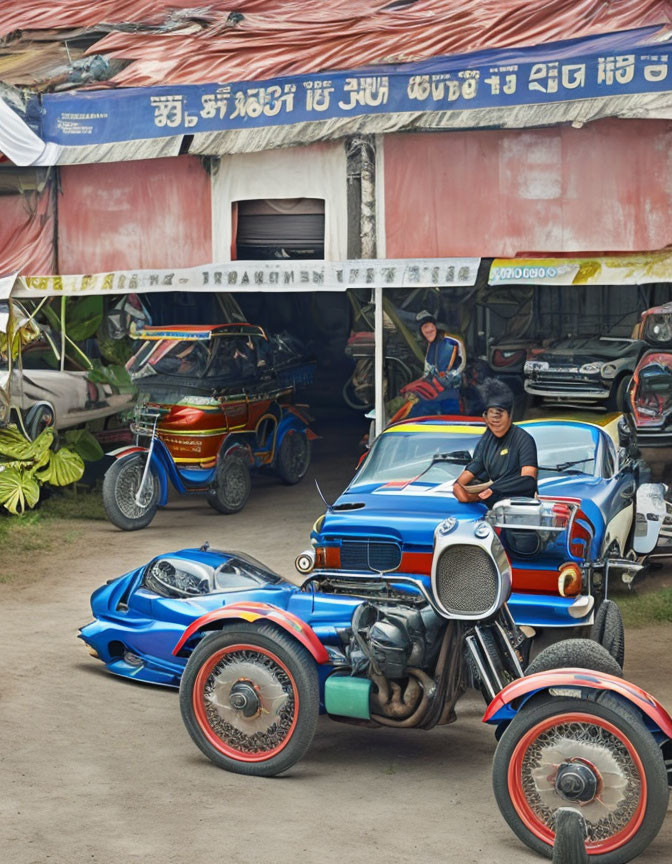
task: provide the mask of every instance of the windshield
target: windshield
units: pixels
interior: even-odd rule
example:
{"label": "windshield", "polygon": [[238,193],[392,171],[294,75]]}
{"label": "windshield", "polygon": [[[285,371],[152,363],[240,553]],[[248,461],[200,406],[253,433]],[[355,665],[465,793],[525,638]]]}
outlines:
{"label": "windshield", "polygon": [[[417,478],[418,482],[432,484],[453,482],[469,462],[480,437],[480,429],[471,434],[447,432],[388,432],[377,439],[361,469],[351,483],[350,488],[396,482],[411,482]],[[559,473],[592,475],[595,471],[595,460],[598,436],[598,430],[588,426],[546,424],[530,424],[525,427],[537,444],[539,477],[549,477]]]}
{"label": "windshield", "polygon": [[590,475],[594,474],[598,435],[597,429],[588,426],[547,424],[536,424],[532,423],[524,427],[533,437],[537,445],[537,458],[539,469],[539,477],[549,476],[556,473],[580,473]]}
{"label": "windshield", "polygon": [[182,375],[188,377],[200,377],[204,374],[208,364],[210,349],[208,343],[203,341],[189,340],[174,341],[170,340],[164,340],[157,342],[149,342],[149,346],[143,346],[132,359],[128,365],[128,370],[132,375],[140,377],[152,372],[165,375]]}
{"label": "windshield", "polygon": [[462,434],[411,432],[397,432],[387,433],[378,438],[360,471],[353,480],[351,487],[400,481],[411,481],[422,473],[421,482],[442,483],[456,479],[469,460],[480,437],[479,430],[473,434]]}

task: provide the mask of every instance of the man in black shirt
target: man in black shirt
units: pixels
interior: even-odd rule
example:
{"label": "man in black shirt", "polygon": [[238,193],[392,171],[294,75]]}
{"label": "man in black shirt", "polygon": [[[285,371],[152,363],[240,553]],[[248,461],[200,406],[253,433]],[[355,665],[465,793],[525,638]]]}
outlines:
{"label": "man in black shirt", "polygon": [[[535,440],[523,429],[512,425],[513,394],[507,386],[494,379],[488,379],[481,388],[485,407],[484,416],[487,427],[476,448],[471,461],[457,479],[453,487],[454,495],[462,502],[483,502],[489,507],[503,498],[519,496],[533,497],[537,490],[537,454]],[[471,484],[475,478],[478,482]]]}

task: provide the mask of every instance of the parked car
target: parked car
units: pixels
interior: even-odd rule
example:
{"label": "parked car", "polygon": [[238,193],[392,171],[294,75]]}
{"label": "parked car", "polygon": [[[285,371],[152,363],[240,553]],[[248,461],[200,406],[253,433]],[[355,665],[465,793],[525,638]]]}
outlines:
{"label": "parked car", "polygon": [[251,491],[250,469],[272,469],[286,485],[300,482],[309,467],[312,437],[306,407],[293,404],[294,385],[312,379],[313,364],[304,360],[295,345],[279,335],[270,340],[260,326],[244,323],[213,325],[178,325],[170,327],[144,327],[134,333],[141,346],[126,365],[140,395],[132,428],[137,442],[109,453],[116,458],[104,476],[103,501],[109,521],[125,531],[146,527],[166,502],[170,483],[181,494],[200,494],[219,513],[232,514],[243,509]]}
{"label": "parked car", "polygon": [[648,309],[642,314],[641,337],[648,347],[636,367],[629,390],[629,407],[634,419],[638,441],[641,446],[659,446],[664,447],[672,445],[672,303]]}
{"label": "parked car", "polygon": [[0,422],[8,423],[19,414],[29,436],[34,439],[45,426],[53,426],[58,430],[76,426],[127,410],[134,404],[135,398],[131,392],[121,392],[109,383],[95,383],[90,380],[90,372],[67,354],[64,361],[65,368],[61,370],[54,337],[50,338],[47,328],[35,323],[21,304],[12,299],[14,342],[21,345],[20,356],[12,358],[7,348],[7,338],[10,316],[9,301],[0,301],[0,343],[4,346],[0,353]]}
{"label": "parked car", "polygon": [[95,621],[81,629],[81,638],[109,670],[125,677],[180,686],[180,707],[186,728],[199,749],[217,766],[240,774],[271,776],[287,770],[309,750],[320,711],[340,721],[397,729],[430,728],[456,721],[456,706],[469,683],[480,690],[488,706],[483,720],[495,726],[498,743],[493,766],[494,791],[502,814],[519,839],[535,850],[550,855],[556,810],[569,806],[580,808],[586,822],[588,851],[599,861],[622,864],[643,851],[660,829],[667,809],[668,787],[665,760],[671,756],[672,719],[654,698],[622,679],[619,665],[609,653],[590,640],[568,639],[542,651],[524,675],[519,656],[525,639],[506,608],[512,572],[496,531],[475,512],[470,520],[440,522],[434,535],[431,573],[406,578],[390,572],[311,573],[301,588],[288,582],[245,554],[199,548],[163,555],[98,589],[91,598]]}
{"label": "parked car", "polygon": [[[452,494],[452,484],[467,464],[485,427],[481,420],[424,418],[390,425],[376,441],[343,494],[317,519],[311,534],[312,547],[296,560],[301,573],[319,572],[324,580],[339,579],[347,572],[368,573],[386,572],[412,579],[431,574],[434,531],[441,520],[466,521],[484,518],[499,531],[512,563],[513,586],[508,605],[517,624],[543,630],[595,626],[594,635],[619,656],[622,625],[615,603],[597,611],[608,590],[608,580],[618,573],[630,581],[659,541],[667,508],[664,485],[646,482],[647,473],[633,448],[618,449],[612,435],[601,425],[573,420],[536,420],[521,423],[538,444],[539,498],[501,501],[486,515],[485,504],[462,504]],[[639,525],[650,527],[652,534],[640,533]],[[610,621],[605,635],[607,608]]]}
{"label": "parked car", "polygon": [[544,349],[531,349],[524,365],[525,389],[527,393],[548,403],[579,405],[600,405],[611,411],[624,411],[625,397],[636,366],[646,346],[645,342],[640,339],[615,336],[584,337],[561,340]]}

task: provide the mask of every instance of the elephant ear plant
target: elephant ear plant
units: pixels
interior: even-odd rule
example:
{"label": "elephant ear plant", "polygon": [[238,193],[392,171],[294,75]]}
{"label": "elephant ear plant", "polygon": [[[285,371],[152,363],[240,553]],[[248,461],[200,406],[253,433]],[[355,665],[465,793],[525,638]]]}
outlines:
{"label": "elephant ear plant", "polygon": [[55,431],[51,428],[46,428],[31,442],[14,425],[0,430],[0,504],[13,514],[20,514],[36,505],[40,496],[40,486],[45,484],[62,487],[78,481],[84,473],[84,458],[90,461],[102,457],[101,447],[93,436],[85,430],[74,430],[66,434],[66,440],[70,446],[63,446],[53,450]]}

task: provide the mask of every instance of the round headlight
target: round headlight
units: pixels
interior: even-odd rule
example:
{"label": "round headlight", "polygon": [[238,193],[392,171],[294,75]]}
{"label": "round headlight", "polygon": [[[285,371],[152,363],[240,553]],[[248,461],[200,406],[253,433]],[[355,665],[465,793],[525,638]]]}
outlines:
{"label": "round headlight", "polygon": [[484,539],[490,536],[491,532],[490,526],[485,522],[479,522],[476,526],[474,530],[474,536],[479,539]]}
{"label": "round headlight", "polygon": [[610,379],[615,377],[618,371],[616,365],[612,363],[606,363],[601,366],[600,374],[604,378]]}
{"label": "round headlight", "polygon": [[302,552],[298,555],[295,561],[295,566],[298,572],[304,574],[311,572],[315,565],[315,553],[313,549]]}
{"label": "round headlight", "polygon": [[594,362],[591,362],[584,364],[580,367],[579,372],[582,374],[596,374],[600,372],[601,364]]}

